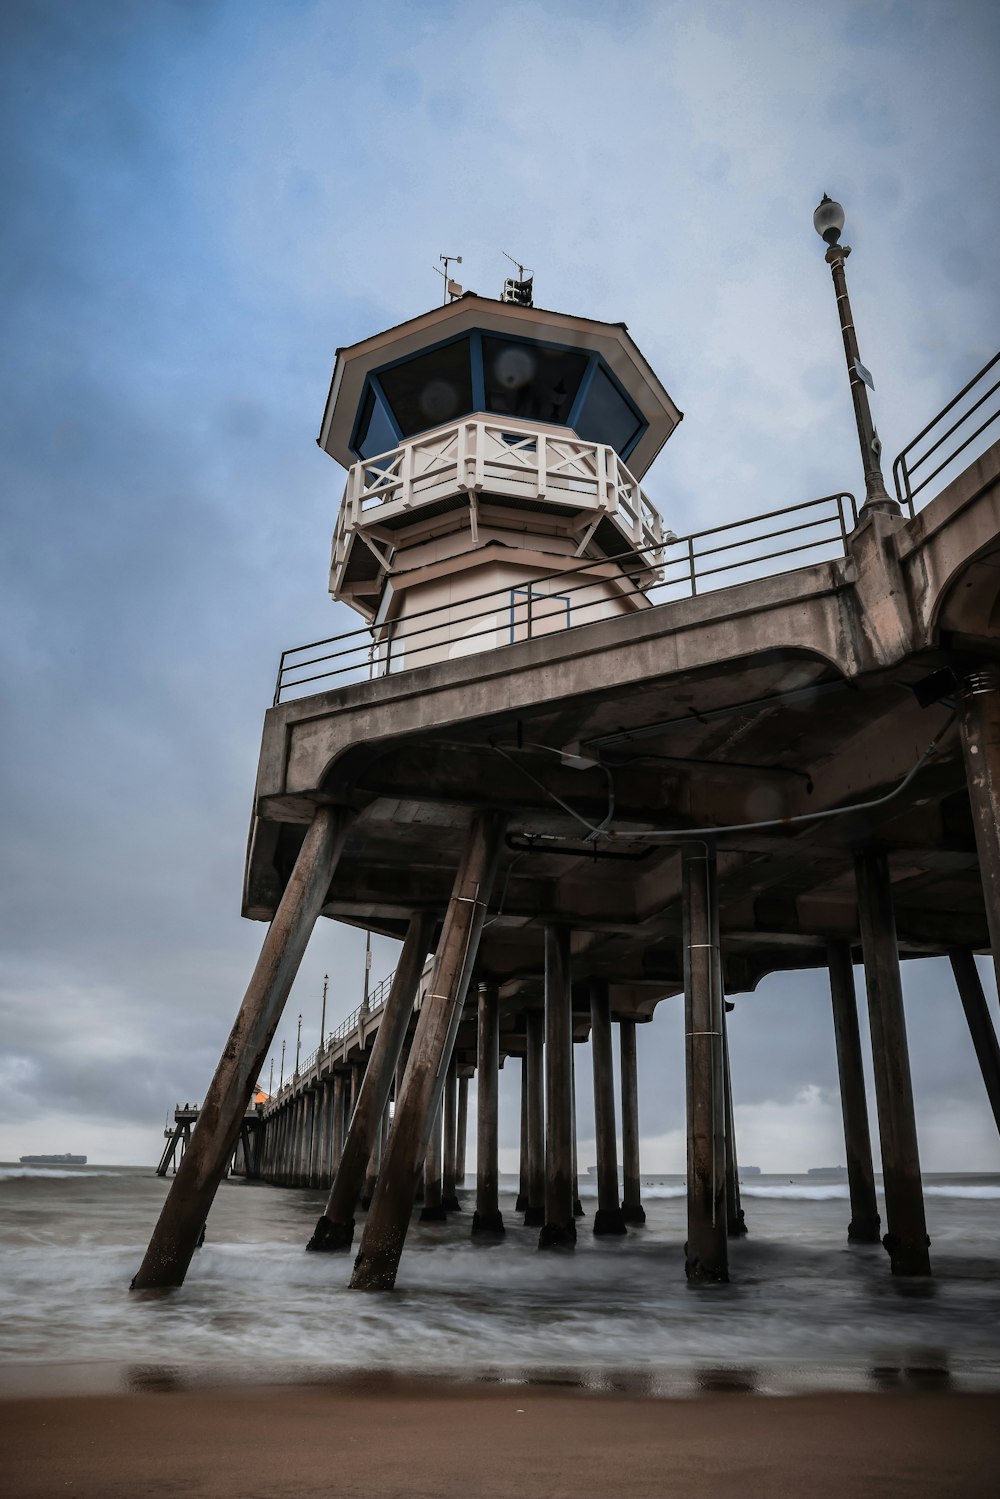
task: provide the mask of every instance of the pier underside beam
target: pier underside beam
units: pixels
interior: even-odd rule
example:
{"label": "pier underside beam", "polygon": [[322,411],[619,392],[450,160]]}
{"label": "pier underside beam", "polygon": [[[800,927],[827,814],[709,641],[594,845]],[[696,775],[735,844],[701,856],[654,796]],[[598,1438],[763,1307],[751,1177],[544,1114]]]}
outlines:
{"label": "pier underside beam", "polygon": [[141,1266],[132,1283],[134,1289],[182,1284],[227,1164],[309,938],[328,891],[353,815],[339,807],[319,807],[307,832],[276,913],[266,935],[255,970],[199,1114],[192,1139],[163,1206]]}
{"label": "pier underside beam", "polygon": [[841,942],[828,945],[828,960],[851,1207],[848,1237],[849,1242],[880,1243],[880,1217],[878,1212],[856,997],[850,943]]}
{"label": "pier underside beam", "polygon": [[479,945],[479,940],[500,854],[504,820],[496,814],[479,814],[473,819],[448,906],[429,989],[422,1006],[392,1130],[352,1276],[351,1288],[373,1290],[393,1288],[414,1199],[416,1171],[424,1156],[443,1087],[444,1069],[450,1056]]}
{"label": "pier underside beam", "polygon": [[572,995],[570,961],[570,933],[567,927],[548,925],[545,930],[545,1158],[544,1221],[539,1238],[539,1248],[572,1248],[576,1243],[575,1206],[576,1189],[572,1173],[573,1139],[572,1056]]}
{"label": "pier underside beam", "polygon": [[497,1238],[505,1233],[498,1197],[499,990],[495,983],[484,983],[479,986],[478,1003],[477,1087],[477,1181],[476,1206],[472,1226],[472,1236],[479,1238]]}
{"label": "pier underside beam", "polygon": [[622,1108],[623,1179],[622,1216],[626,1224],[644,1224],[646,1219],[641,1197],[636,1026],[635,1020],[622,1019],[619,1025]]}
{"label": "pier underside beam", "polygon": [[594,1235],[621,1235],[627,1233],[620,1202],[617,1163],[614,1078],[609,992],[606,979],[593,979],[590,986],[591,1028],[597,1167],[598,1203],[593,1229]]}
{"label": "pier underside beam", "polygon": [[855,862],[859,914],[865,970],[882,1159],[887,1228],[883,1243],[889,1254],[892,1272],[899,1275],[927,1275],[931,1274],[909,1062],[898,951],[888,861],[885,852],[876,848],[858,851]]}
{"label": "pier underside beam", "polygon": [[685,844],[682,851],[683,882],[687,1117],[687,1181],[688,1233],[685,1268],[689,1281],[716,1282],[728,1280],[728,1245],[725,1192],[725,1092],[723,1054],[721,965],[714,911],[716,889],[714,852],[702,844]]}
{"label": "pier underside beam", "polygon": [[967,950],[958,950],[950,953],[950,961],[996,1123],[1000,1130],[1000,1049],[973,953]]}
{"label": "pier underside beam", "polygon": [[[433,918],[423,913],[411,919],[392,981],[345,1145],[341,1148],[335,1137],[336,1173],[326,1207],[306,1248],[313,1250],[346,1250],[353,1242],[354,1210],[365,1184],[365,1172],[389,1097],[432,934]],[[334,1117],[342,1116],[343,1077],[338,1074],[334,1084]]]}

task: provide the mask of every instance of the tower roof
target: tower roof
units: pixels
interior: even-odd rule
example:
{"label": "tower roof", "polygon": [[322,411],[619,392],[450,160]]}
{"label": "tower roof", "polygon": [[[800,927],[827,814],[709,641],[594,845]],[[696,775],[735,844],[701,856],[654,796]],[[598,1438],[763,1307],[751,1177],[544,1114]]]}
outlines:
{"label": "tower roof", "polygon": [[[318,441],[321,447],[345,467],[351,467],[359,455],[353,443],[370,376],[471,334],[484,339],[505,338],[545,348],[579,352],[581,356],[597,355],[640,418],[638,433],[627,450],[630,471],[640,479],[683,416],[622,323],[607,323],[534,307],[524,307],[468,293],[455,301],[433,309],[339,351]],[[479,408],[473,379],[467,411]],[[431,430],[439,421],[426,418],[420,430]]]}

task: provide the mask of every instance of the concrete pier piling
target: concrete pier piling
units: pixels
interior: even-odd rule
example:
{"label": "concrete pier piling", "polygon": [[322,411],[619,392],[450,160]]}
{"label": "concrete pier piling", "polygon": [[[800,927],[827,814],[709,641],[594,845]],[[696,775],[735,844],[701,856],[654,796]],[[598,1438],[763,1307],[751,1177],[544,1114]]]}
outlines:
{"label": "concrete pier piling", "polygon": [[1000,1047],[989,1012],[983,987],[976,967],[974,954],[967,950],[955,950],[950,955],[951,965],[990,1103],[996,1123],[1000,1130]]}
{"label": "concrete pier piling", "polygon": [[830,943],[827,950],[851,1208],[851,1218],[848,1228],[848,1242],[880,1243],[881,1237],[876,1191],[851,949],[848,942]]}
{"label": "concrete pier piling", "polygon": [[474,815],[450,898],[429,987],[422,1005],[393,1126],[350,1283],[352,1288],[373,1290],[393,1288],[413,1204],[417,1167],[424,1156],[443,1087],[444,1071],[453,1049],[456,1032],[477,955],[486,907],[491,895],[504,827],[504,818],[494,813]]}
{"label": "concrete pier piling", "polygon": [[641,1198],[636,1025],[635,1020],[623,1019],[619,1023],[622,1111],[622,1148],[623,1182],[622,1216],[625,1224],[638,1225],[645,1223],[646,1217]]}
{"label": "concrete pier piling", "polygon": [[316,810],[262,948],[255,970],[201,1109],[189,1147],[173,1181],[141,1265],[132,1283],[133,1289],[181,1285],[227,1165],[301,959],[327,893],[353,816],[340,807],[324,806]]}
{"label": "concrete pier piling", "polygon": [[526,1054],[525,1061],[527,1084],[527,1200],[524,1210],[524,1226],[541,1227],[545,1221],[545,1064],[544,1058],[545,1024],[544,1013],[530,1009],[526,1014]]}
{"label": "concrete pier piling", "polygon": [[456,1212],[460,1210],[460,1203],[457,1194],[457,1134],[458,1090],[457,1059],[453,1056],[448,1068],[445,1081],[444,1102],[443,1185],[443,1206],[446,1212]]}
{"label": "concrete pier piling", "polygon": [[598,1206],[594,1220],[593,1231],[596,1236],[627,1234],[619,1195],[613,1057],[609,990],[606,979],[593,979],[590,984],[591,1029],[597,1168]]}
{"label": "concrete pier piling", "polygon": [[498,1169],[499,1014],[499,990],[495,983],[480,983],[478,997],[477,1087],[477,1177],[476,1204],[471,1231],[473,1238],[481,1240],[496,1240],[504,1235],[504,1226],[498,1199],[499,1178]]}
{"label": "concrete pier piling", "polygon": [[728,1281],[728,1242],[725,1193],[725,1095],[722,1038],[722,997],[719,954],[714,906],[716,888],[714,851],[700,843],[685,843],[682,852],[687,1118],[687,1238],[685,1268],[688,1279],[697,1282]]}
{"label": "concrete pier piling", "polygon": [[726,1198],[727,1233],[730,1238],[746,1236],[748,1230],[741,1202],[730,1059],[728,1040],[728,1004],[724,999],[721,1007],[725,1104]]}
{"label": "concrete pier piling", "polygon": [[522,1056],[520,1060],[519,1093],[520,1110],[519,1115],[519,1183],[515,1211],[523,1213],[527,1207],[529,1199],[528,1191],[529,1175],[528,1146],[528,1099],[527,1056]]}
{"label": "concrete pier piling", "polygon": [[898,1275],[927,1275],[931,1273],[915,1120],[890,874],[887,856],[880,848],[858,850],[855,860],[858,907],[868,1000],[887,1223],[883,1244],[889,1253],[892,1272]]}
{"label": "concrete pier piling", "polygon": [[466,1159],[467,1149],[469,1077],[463,1072],[458,1079],[458,1097],[456,1135],[456,1190],[463,1190],[466,1176]]}
{"label": "concrete pier piling", "polygon": [[1000,990],[1000,667],[993,662],[967,674],[961,683],[957,701],[969,798],[972,814],[986,916],[997,982]]}
{"label": "concrete pier piling", "polygon": [[[352,1244],[355,1208],[365,1186],[365,1172],[389,1098],[433,930],[433,917],[422,913],[411,918],[384,1009],[345,1145],[341,1147],[335,1132],[334,1153],[337,1158],[336,1173],[324,1211],[306,1248],[313,1250],[346,1250]],[[343,1122],[343,1075],[336,1074],[334,1082],[334,1120]]]}
{"label": "concrete pier piling", "polygon": [[423,1204],[420,1214],[420,1221],[438,1223],[446,1221],[447,1215],[443,1204],[442,1157],[442,1110],[440,1100],[434,1114],[425,1154],[423,1180],[424,1187]]}
{"label": "concrete pier piling", "polygon": [[579,1175],[578,1152],[575,1060],[576,1050],[574,1042],[571,1046],[571,1059],[570,1078],[571,1082],[572,1164],[572,1174],[574,1217],[580,1218],[586,1215],[579,1194]]}
{"label": "concrete pier piling", "polygon": [[367,1210],[373,1195],[380,1165],[382,1142],[381,1138],[382,1122],[380,1118],[376,1131],[374,1140],[366,1167],[364,1182],[359,1199],[359,1205],[363,1210]]}
{"label": "concrete pier piling", "polygon": [[570,933],[567,928],[549,924],[545,930],[545,1159],[544,1220],[539,1237],[539,1249],[572,1249],[577,1241],[574,1210],[576,1187],[573,1179],[572,1054],[572,995],[570,961]]}

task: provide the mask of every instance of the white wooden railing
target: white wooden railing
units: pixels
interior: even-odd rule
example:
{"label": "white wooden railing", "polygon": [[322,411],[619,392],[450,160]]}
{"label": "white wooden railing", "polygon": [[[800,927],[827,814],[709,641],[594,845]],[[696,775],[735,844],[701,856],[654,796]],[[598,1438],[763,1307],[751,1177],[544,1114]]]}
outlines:
{"label": "white wooden railing", "polygon": [[351,532],[441,498],[450,493],[487,494],[501,499],[541,501],[613,516],[619,529],[638,549],[653,550],[664,536],[663,520],[612,447],[554,433],[524,420],[475,416],[407,442],[393,450],[357,463],[350,468],[333,542],[334,570],[345,561]]}

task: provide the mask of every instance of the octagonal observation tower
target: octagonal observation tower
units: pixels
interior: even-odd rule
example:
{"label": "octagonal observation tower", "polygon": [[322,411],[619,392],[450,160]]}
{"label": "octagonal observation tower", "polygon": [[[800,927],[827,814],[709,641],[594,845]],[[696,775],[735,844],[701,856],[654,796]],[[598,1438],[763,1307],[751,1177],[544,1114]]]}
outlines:
{"label": "octagonal observation tower", "polygon": [[381,674],[481,651],[574,625],[650,607],[646,591],[658,579],[662,544],[672,538],[639,482],[682,416],[622,323],[610,324],[469,294],[338,352],[318,444],[349,470],[333,540],[329,591],[363,615],[372,632],[372,670]]}

